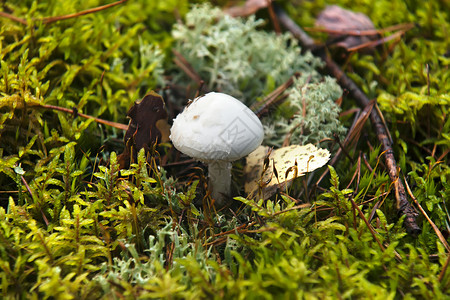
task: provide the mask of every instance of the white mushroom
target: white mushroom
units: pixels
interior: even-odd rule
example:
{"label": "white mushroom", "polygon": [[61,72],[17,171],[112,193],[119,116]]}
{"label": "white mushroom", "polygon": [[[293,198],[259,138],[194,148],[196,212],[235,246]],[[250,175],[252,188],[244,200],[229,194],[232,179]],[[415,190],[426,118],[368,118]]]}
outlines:
{"label": "white mushroom", "polygon": [[209,177],[209,187],[212,196],[218,205],[223,205],[225,200],[230,193],[231,177],[231,162],[241,158],[249,154],[261,144],[264,135],[263,126],[256,115],[240,101],[226,94],[212,92],[195,99],[174,120],[170,137],[175,148],[181,152],[207,164]]}

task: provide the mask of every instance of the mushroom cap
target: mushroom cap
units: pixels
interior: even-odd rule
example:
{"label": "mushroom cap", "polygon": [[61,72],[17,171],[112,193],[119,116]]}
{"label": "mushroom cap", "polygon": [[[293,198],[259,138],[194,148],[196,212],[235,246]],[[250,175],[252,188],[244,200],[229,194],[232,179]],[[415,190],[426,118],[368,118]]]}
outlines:
{"label": "mushroom cap", "polygon": [[258,117],[246,106],[241,102],[233,97],[222,93],[212,92],[197,98],[189,105],[174,119],[170,137],[175,148],[183,153],[206,163],[219,160],[224,161],[234,161],[247,155],[257,148],[262,142],[264,135],[263,127]]}

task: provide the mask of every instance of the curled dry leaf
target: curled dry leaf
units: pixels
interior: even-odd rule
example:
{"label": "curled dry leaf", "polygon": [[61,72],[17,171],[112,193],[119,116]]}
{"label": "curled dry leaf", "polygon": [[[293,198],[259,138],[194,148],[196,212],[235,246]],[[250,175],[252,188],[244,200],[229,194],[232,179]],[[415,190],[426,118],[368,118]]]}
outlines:
{"label": "curled dry leaf", "polygon": [[278,189],[283,189],[294,179],[323,166],[329,161],[330,157],[329,150],[318,148],[311,144],[303,145],[293,145],[277,149],[271,151],[269,147],[265,146],[261,146],[246,157],[246,164],[244,171],[246,177],[245,188],[246,194],[253,194],[262,192],[262,196],[265,200],[276,193]]}
{"label": "curled dry leaf", "polygon": [[242,17],[251,15],[255,13],[259,10],[263,8],[267,8],[270,4],[271,0],[247,0],[245,4],[242,6],[233,6],[225,10],[225,12],[233,17]]}
{"label": "curled dry leaf", "polygon": [[326,7],[320,14],[315,22],[315,26],[321,28],[330,33],[330,38],[333,40],[339,40],[336,44],[338,46],[347,49],[352,48],[358,45],[366,43],[376,38],[376,35],[365,35],[359,34],[361,31],[376,30],[372,22],[367,16],[362,13],[358,13],[344,9],[336,5],[332,5]]}
{"label": "curled dry leaf", "polygon": [[165,104],[163,98],[154,92],[149,92],[140,102],[136,102],[129,110],[127,115],[130,119],[129,125],[124,137],[125,147],[124,152],[118,157],[121,168],[128,168],[131,160],[136,161],[139,150],[143,148],[148,152],[153,144],[168,141],[170,127],[167,122],[168,115],[165,109]]}

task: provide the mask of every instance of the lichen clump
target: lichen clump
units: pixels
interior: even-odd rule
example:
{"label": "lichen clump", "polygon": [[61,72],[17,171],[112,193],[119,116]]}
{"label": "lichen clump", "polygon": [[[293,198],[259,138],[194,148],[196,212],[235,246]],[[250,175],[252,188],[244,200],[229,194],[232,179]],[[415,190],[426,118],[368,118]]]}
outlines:
{"label": "lichen clump", "polygon": [[335,134],[342,136],[346,131],[345,127],[341,124],[338,118],[339,117],[340,107],[333,101],[342,96],[342,89],[337,85],[335,80],[329,77],[325,77],[323,81],[314,83],[306,83],[301,79],[295,80],[293,88],[289,89],[289,95],[286,102],[290,109],[295,112],[289,121],[283,121],[282,116],[270,119],[265,126],[265,131],[266,139],[270,144],[279,146],[284,143],[297,144],[316,143],[326,138],[331,138]]}
{"label": "lichen clump", "polygon": [[[278,35],[274,33],[259,30],[264,20],[258,20],[253,16],[246,19],[229,17],[221,10],[206,4],[193,7],[186,16],[185,24],[176,24],[172,33],[175,40],[175,47],[189,62],[207,84],[208,88],[230,94],[249,105],[257,99],[261,99],[296,73],[301,73],[292,88],[287,91],[289,96],[282,112],[278,110],[263,120],[267,132],[265,142],[270,145],[280,146],[287,135],[292,144],[306,143],[310,142],[315,143],[334,134],[342,135],[346,130],[338,121],[339,107],[334,102],[342,95],[342,91],[333,78],[322,77],[317,70],[323,65],[320,59],[313,56],[310,52],[302,53],[297,41],[288,33]],[[191,81],[187,76],[180,74],[173,79],[185,85]]]}

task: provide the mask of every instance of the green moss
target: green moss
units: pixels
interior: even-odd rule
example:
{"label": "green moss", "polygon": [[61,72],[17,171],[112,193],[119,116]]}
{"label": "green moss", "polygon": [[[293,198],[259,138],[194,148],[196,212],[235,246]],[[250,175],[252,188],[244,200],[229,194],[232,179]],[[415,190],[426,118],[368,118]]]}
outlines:
{"label": "green moss", "polygon": [[[89,15],[45,25],[31,19],[70,13],[107,3],[93,0],[68,2],[28,0],[3,2],[2,10],[29,21],[29,26],[1,18],[0,135],[0,298],[5,299],[107,299],[164,298],[187,299],[255,299],[414,298],[441,299],[450,296],[450,275],[442,272],[448,253],[428,223],[423,221],[423,233],[416,239],[407,236],[396,213],[392,184],[382,167],[379,148],[371,149],[365,164],[342,158],[319,194],[309,196],[310,203],[299,206],[303,182],[296,181],[286,195],[277,195],[267,201],[237,197],[236,210],[219,212],[209,209],[207,199],[201,207],[193,205],[203,200],[203,180],[195,180],[187,188],[178,183],[169,169],[158,168],[153,160],[149,165],[142,150],[128,170],[119,170],[116,152],[120,152],[122,133],[70,115],[37,108],[38,103],[58,105],[114,121],[125,122],[125,113],[131,103],[148,90],[164,83],[164,76],[173,71],[170,49],[173,37],[170,32],[178,11],[183,18],[188,6],[187,1],[129,1],[119,6]],[[394,125],[396,120],[409,121],[417,136],[427,136],[421,143],[426,147],[436,145],[438,154],[448,149],[449,122],[446,118],[446,55],[439,47],[446,48],[445,2],[433,1],[420,7],[416,2],[382,2],[352,1],[355,9],[371,14],[377,26],[391,25],[397,22],[418,20],[423,30],[424,44],[411,33],[382,61],[379,56],[355,55],[349,61],[355,68],[354,77],[369,91],[388,99],[381,107]],[[263,121],[277,132],[269,139],[276,145],[289,132],[293,132],[291,142],[302,142],[305,131],[314,142],[342,129],[337,122],[338,108],[330,104],[343,93],[332,79],[321,76],[315,69],[322,64],[310,54],[302,55],[292,38],[255,30],[260,22],[254,19],[240,20],[215,20],[200,14],[196,20],[207,20],[210,33],[225,33],[218,38],[225,46],[198,50],[219,54],[222,49],[235,49],[229,44],[236,31],[263,45],[243,44],[240,50],[253,49],[250,57],[237,52],[233,55],[248,62],[249,67],[235,82],[226,68],[213,84],[247,94],[246,103],[257,101],[300,68],[303,72],[285,104]],[[410,131],[398,124],[393,134],[401,168],[406,172],[417,199],[442,231],[449,230],[448,197],[450,175],[446,157],[439,161],[406,139]],[[311,22],[312,16],[324,2],[304,2],[302,22]],[[424,60],[430,63],[431,95],[427,95],[423,65]],[[427,131],[425,118],[417,117],[429,108],[437,118]],[[219,74],[225,62],[216,58],[220,69],[199,69],[208,79],[211,74]],[[417,101],[408,106],[397,103],[401,97]],[[390,76],[398,85],[387,84],[381,76]],[[313,113],[328,116],[325,120],[313,120]],[[352,201],[361,209],[362,216],[355,210]],[[208,42],[207,34],[196,38]],[[186,34],[202,33],[199,28]],[[219,81],[222,75],[228,78],[227,82]],[[426,46],[434,59],[427,57]]]}

